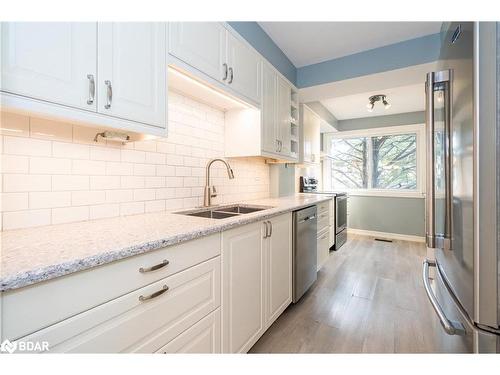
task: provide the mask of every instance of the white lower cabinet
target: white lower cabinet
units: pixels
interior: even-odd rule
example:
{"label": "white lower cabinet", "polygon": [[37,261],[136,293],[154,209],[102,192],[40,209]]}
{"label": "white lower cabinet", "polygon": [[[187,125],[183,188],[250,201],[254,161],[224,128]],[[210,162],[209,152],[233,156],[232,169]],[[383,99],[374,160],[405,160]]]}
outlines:
{"label": "white lower cabinet", "polygon": [[169,354],[170,353],[182,353],[186,354],[209,353],[214,354],[221,353],[221,324],[220,309],[217,309],[181,334],[159,350],[157,353]]}
{"label": "white lower cabinet", "polygon": [[21,339],[18,341],[48,341],[50,352],[89,353],[109,353],[130,352],[153,353],[172,340],[220,306],[220,256],[161,280],[85,312]]}
{"label": "white lower cabinet", "polygon": [[281,314],[292,301],[292,239],[291,214],[286,214],[270,220],[271,229],[270,227],[271,234],[266,243],[265,250],[266,282],[266,311],[265,318],[266,328],[270,326]]}
{"label": "white lower cabinet", "polygon": [[223,233],[222,248],[223,278],[222,282],[223,328],[222,343],[223,353],[245,353],[250,349],[277,317],[281,314],[291,301],[292,280],[291,276],[292,268],[291,259],[292,255],[291,238],[291,214],[287,213],[272,219],[239,227]]}

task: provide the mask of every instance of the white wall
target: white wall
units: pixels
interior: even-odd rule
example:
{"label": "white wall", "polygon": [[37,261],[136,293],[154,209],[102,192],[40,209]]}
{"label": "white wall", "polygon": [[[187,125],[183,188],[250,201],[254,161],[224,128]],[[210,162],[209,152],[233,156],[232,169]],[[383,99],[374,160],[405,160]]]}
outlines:
{"label": "white wall", "polygon": [[[211,158],[224,156],[224,112],[175,93],[169,93],[169,134],[167,138],[129,143],[123,146],[115,143],[93,142],[97,129],[3,112],[1,118],[2,135],[0,141],[2,148],[1,173],[2,181],[1,212],[3,230],[152,212],[195,207],[202,204],[206,162]],[[253,158],[249,159],[234,158],[229,160],[234,171],[235,180],[228,180],[224,165],[217,163],[213,164],[212,183],[217,186],[218,196],[214,203],[223,203],[269,197],[269,168],[262,159]]]}

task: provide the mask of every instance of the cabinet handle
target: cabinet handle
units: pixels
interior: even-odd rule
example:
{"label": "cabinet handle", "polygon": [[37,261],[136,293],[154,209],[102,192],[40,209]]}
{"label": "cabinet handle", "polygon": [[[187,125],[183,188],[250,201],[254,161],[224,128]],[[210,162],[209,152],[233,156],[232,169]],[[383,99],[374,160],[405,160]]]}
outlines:
{"label": "cabinet handle", "polygon": [[279,149],[278,152],[281,152],[282,150],[282,141],[280,140],[278,140]]}
{"label": "cabinet handle", "polygon": [[107,80],[104,82],[107,87],[107,102],[105,106],[104,105],[105,109],[110,109],[112,102],[112,97],[113,95],[111,81]]}
{"label": "cabinet handle", "polygon": [[224,70],[224,75],[222,79],[225,81],[228,77],[228,67],[227,63],[225,63],[223,64]]}
{"label": "cabinet handle", "polygon": [[263,223],[265,227],[265,232],[263,237],[264,239],[268,237],[268,223],[269,222],[265,221]]}
{"label": "cabinet handle", "polygon": [[95,97],[95,82],[94,75],[88,73],[87,78],[89,81],[89,97],[86,104],[91,105],[94,103]]}
{"label": "cabinet handle", "polygon": [[232,67],[228,67],[230,68],[228,69],[230,77],[228,82],[230,85],[233,81],[234,76],[233,73],[233,69]]}
{"label": "cabinet handle", "polygon": [[147,296],[142,296],[144,295],[139,296],[139,301],[143,302],[144,301],[150,300],[155,298],[158,297],[163,294],[170,289],[169,288],[166,284],[162,287],[162,289]]}
{"label": "cabinet handle", "polygon": [[157,270],[162,268],[168,265],[169,263],[169,261],[167,260],[163,260],[162,262],[153,266],[145,268],[144,267],[140,267],[139,270],[140,273],[145,273]]}
{"label": "cabinet handle", "polygon": [[273,229],[272,222],[268,221],[268,222],[270,226],[270,230],[268,238],[269,237],[273,236],[272,235]]}

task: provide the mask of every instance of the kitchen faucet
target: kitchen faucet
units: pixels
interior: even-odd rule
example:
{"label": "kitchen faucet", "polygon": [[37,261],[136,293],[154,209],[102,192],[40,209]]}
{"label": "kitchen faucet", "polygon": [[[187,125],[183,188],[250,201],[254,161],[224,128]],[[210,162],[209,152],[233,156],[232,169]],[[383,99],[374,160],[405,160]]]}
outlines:
{"label": "kitchen faucet", "polygon": [[219,161],[225,164],[227,171],[229,179],[234,179],[234,175],[233,171],[230,166],[229,163],[222,159],[216,158],[217,159],[212,159],[207,163],[206,170],[206,183],[204,193],[204,206],[206,207],[211,206],[211,199],[217,196],[217,192],[216,191],[215,186],[210,186],[210,167],[214,162]]}

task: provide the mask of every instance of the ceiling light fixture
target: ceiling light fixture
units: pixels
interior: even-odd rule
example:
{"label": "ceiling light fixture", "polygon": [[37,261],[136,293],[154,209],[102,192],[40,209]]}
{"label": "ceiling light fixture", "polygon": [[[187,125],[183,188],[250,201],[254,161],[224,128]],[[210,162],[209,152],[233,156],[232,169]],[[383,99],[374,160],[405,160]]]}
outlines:
{"label": "ceiling light fixture", "polygon": [[367,108],[369,112],[373,112],[375,103],[379,101],[381,101],[383,104],[386,110],[390,108],[391,106],[387,99],[387,96],[383,94],[377,94],[369,97],[369,101],[367,105]]}

